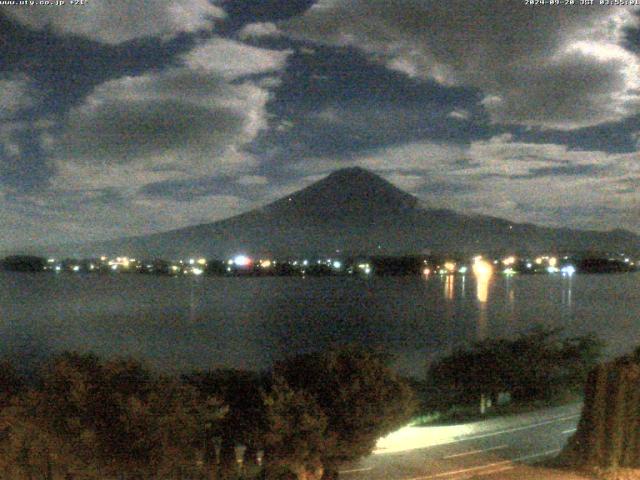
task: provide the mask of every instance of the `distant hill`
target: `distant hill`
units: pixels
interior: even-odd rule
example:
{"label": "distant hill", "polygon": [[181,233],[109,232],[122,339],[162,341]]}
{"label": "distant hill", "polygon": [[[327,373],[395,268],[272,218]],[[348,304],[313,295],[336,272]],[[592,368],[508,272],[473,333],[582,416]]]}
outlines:
{"label": "distant hill", "polygon": [[356,167],[336,171],[325,178],[301,190],[264,207],[220,221],[156,234],[56,249],[47,253],[80,254],[84,256],[107,254],[126,254],[131,256],[176,258],[188,256],[203,256],[209,258],[226,258],[239,252],[256,255],[270,254],[278,257],[335,253],[337,249],[342,254],[392,254],[434,252],[456,252],[472,254],[479,251],[538,252],[542,250],[559,250],[582,251],[586,250],[640,252],[640,237],[624,230],[603,232],[541,227],[529,224],[519,224],[495,217],[465,215],[446,209],[431,209],[423,206],[417,198],[403,191],[372,172]]}

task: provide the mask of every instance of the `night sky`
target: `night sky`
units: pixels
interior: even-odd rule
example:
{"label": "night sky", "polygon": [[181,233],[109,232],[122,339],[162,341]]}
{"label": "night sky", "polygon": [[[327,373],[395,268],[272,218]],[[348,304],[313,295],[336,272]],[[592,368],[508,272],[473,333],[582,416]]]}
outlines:
{"label": "night sky", "polygon": [[625,228],[640,234],[640,8],[628,6],[530,6],[519,0],[221,0],[85,0],[86,5],[36,5],[0,5],[0,251],[28,245],[104,239],[162,231],[222,219],[264,204],[318,180],[336,168],[358,165],[368,168],[421,199],[427,205],[547,225],[602,229]]}

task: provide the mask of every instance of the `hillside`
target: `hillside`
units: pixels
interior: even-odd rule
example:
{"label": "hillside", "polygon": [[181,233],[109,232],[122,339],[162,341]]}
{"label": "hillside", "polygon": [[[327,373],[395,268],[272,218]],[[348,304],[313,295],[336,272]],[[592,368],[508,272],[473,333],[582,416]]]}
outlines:
{"label": "hillside", "polygon": [[260,255],[291,256],[335,253],[336,249],[344,254],[393,254],[431,252],[515,251],[520,252],[558,249],[576,251],[590,250],[640,252],[640,237],[621,229],[607,232],[549,228],[526,224],[519,224],[495,217],[463,215],[447,209],[431,209],[422,205],[417,198],[401,190],[379,176],[360,168],[349,168],[336,171],[318,182],[264,207],[220,221],[146,236],[126,238],[105,242],[52,249],[49,253],[79,253],[83,255],[124,254],[147,257],[169,257],[198,256],[225,258],[238,252]]}

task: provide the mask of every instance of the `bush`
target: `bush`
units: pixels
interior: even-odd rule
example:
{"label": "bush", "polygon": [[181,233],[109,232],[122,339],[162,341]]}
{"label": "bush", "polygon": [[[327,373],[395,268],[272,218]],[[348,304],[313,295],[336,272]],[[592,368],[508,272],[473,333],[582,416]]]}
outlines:
{"label": "bush", "polygon": [[509,392],[515,401],[547,400],[571,390],[581,390],[589,371],[597,362],[602,353],[603,345],[594,335],[586,335],[562,340],[558,338],[561,331],[537,328],[530,333],[524,334],[513,340],[502,339],[481,341],[468,349],[461,349],[431,365],[427,373],[426,390],[428,408],[436,410],[456,405],[472,405],[477,403],[481,394],[496,400],[499,392]]}

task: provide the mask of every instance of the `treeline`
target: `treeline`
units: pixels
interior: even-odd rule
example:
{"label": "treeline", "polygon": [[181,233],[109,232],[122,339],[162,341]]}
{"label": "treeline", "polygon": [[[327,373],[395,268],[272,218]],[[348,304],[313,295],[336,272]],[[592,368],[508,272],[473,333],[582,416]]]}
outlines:
{"label": "treeline", "polygon": [[415,397],[407,382],[389,368],[387,358],[379,353],[356,348],[342,348],[326,352],[295,356],[279,362],[268,372],[261,374],[231,370],[198,371],[177,377],[157,374],[134,360],[104,360],[92,354],[64,353],[53,358],[30,378],[23,377],[9,361],[0,367],[0,478],[8,480],[149,479],[182,479],[237,478],[241,466],[243,478],[290,479],[336,478],[341,463],[370,453],[379,437],[406,424],[414,412]]}
{"label": "treeline", "polygon": [[521,403],[536,401],[550,401],[574,393],[581,393],[589,371],[597,364],[602,355],[605,344],[592,334],[568,338],[561,338],[561,329],[547,329],[539,327],[514,339],[491,339],[476,343],[469,348],[455,350],[452,354],[433,363],[428,369],[423,398],[425,403],[424,409],[428,411],[445,411],[454,406],[476,406],[482,397],[489,404],[495,404],[501,401],[511,401]]}

